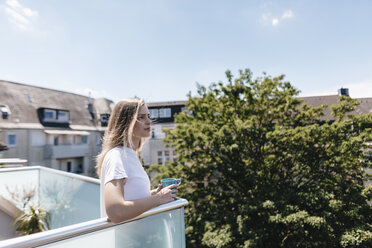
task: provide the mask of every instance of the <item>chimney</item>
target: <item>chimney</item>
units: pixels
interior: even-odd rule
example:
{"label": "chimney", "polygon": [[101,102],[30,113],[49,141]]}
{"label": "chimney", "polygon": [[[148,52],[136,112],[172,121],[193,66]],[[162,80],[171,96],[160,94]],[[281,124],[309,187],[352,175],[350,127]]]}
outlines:
{"label": "chimney", "polygon": [[342,88],[338,90],[338,95],[341,96],[349,96],[349,89],[347,88]]}

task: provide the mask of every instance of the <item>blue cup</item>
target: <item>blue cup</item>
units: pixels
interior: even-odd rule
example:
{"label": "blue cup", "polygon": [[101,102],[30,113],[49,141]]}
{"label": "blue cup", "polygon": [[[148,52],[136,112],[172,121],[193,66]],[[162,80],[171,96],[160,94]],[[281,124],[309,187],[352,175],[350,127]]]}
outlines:
{"label": "blue cup", "polygon": [[161,184],[163,188],[164,188],[170,185],[177,184],[175,185],[180,185],[181,183],[181,179],[169,178],[164,178],[166,179],[161,179]]}
{"label": "blue cup", "polygon": [[[181,183],[181,179],[169,178],[164,178],[166,179],[161,179],[161,184],[163,188],[164,188],[170,185],[177,184],[175,185],[180,185]],[[174,196],[173,199],[176,199]],[[173,187],[172,189],[174,189]],[[175,194],[174,192],[173,194]]]}

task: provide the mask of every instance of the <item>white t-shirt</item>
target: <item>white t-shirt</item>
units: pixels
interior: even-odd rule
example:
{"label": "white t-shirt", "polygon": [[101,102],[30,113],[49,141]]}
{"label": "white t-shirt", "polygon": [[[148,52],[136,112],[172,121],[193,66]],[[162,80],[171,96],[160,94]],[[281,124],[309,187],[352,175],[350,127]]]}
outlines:
{"label": "white t-shirt", "polygon": [[104,201],[104,185],[111,180],[116,179],[126,178],[124,186],[124,200],[133,200],[143,198],[150,196],[150,181],[148,176],[140,162],[135,151],[129,148],[117,147],[112,149],[106,154],[102,164],[101,171],[100,198],[100,202],[101,218],[107,217]]}

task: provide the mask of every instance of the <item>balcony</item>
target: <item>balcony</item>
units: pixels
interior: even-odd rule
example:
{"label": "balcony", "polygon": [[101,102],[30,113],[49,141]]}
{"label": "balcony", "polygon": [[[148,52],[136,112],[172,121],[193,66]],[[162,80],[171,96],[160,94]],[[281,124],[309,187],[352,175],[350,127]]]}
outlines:
{"label": "balcony", "polygon": [[79,145],[45,145],[44,148],[44,158],[47,159],[60,159],[64,158],[81,157],[88,156],[89,154],[89,149],[88,144],[83,144]]}
{"label": "balcony", "polygon": [[[33,166],[31,167],[23,167],[0,169],[0,196],[11,201],[12,197],[9,191],[17,191],[21,198],[27,190],[33,189],[35,192],[32,203],[42,206],[49,212],[51,220],[50,223],[50,228],[53,229],[86,221],[96,219],[100,217],[99,206],[99,180],[93,178],[87,177],[39,166]],[[23,208],[18,204],[17,208]]]}
{"label": "balcony", "polygon": [[0,247],[34,247],[38,246],[47,247],[146,247],[185,247],[184,212],[184,207],[189,203],[185,200],[180,198],[170,203],[164,204],[156,208],[152,209],[133,219],[119,224],[108,222],[106,218],[99,218],[99,180],[87,177],[38,166],[30,167],[0,169],[0,195],[6,198],[10,198],[5,186],[9,188],[26,186],[36,188],[36,201],[48,210],[51,216],[50,230],[34,234],[4,240],[0,242]]}

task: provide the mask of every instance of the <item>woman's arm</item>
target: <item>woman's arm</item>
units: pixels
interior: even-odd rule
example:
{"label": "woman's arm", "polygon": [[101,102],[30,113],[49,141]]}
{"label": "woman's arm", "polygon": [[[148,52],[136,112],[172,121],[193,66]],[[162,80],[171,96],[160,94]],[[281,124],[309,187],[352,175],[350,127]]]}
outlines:
{"label": "woman's arm", "polygon": [[[106,183],[104,187],[104,197],[106,210],[108,217],[112,222],[117,223],[134,218],[135,217],[150,209],[162,204],[173,201],[173,197],[175,196],[171,194],[177,192],[177,185],[171,185],[161,190],[155,194],[145,198],[134,200],[124,200],[124,192],[123,188],[125,179],[115,179]],[[170,188],[175,188],[173,190]]]}

